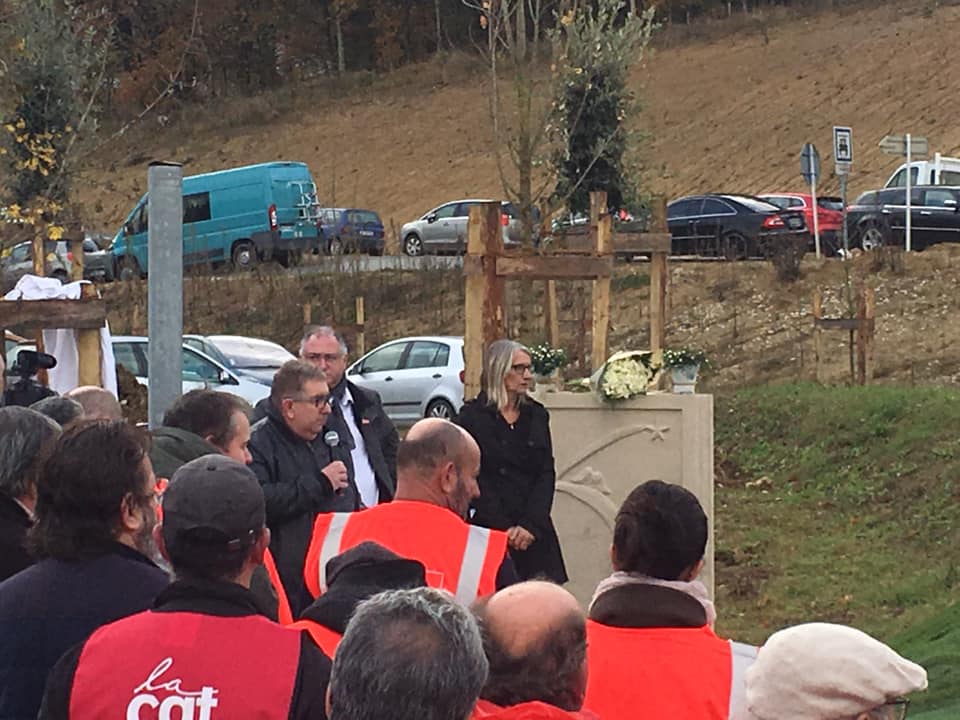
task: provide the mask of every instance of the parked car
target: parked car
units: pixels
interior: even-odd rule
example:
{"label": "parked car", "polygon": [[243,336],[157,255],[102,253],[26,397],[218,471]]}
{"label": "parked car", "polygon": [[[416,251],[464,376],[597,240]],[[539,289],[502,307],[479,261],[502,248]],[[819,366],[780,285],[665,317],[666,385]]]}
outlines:
{"label": "parked car", "polygon": [[374,255],[382,255],[384,250],[385,228],[378,214],[371,210],[351,208],[323,208],[320,213],[320,219],[324,245],[323,250],[329,255],[358,252]]}
{"label": "parked car", "polygon": [[[249,269],[259,261],[274,259],[285,265],[293,263],[306,251],[320,251],[319,206],[314,182],[307,165],[299,162],[271,162],[208,173],[184,178],[182,183],[183,263],[185,267],[206,264],[232,263],[237,269]],[[147,251],[148,233],[147,195],[143,195],[113,240],[113,251],[118,276],[122,279],[145,275],[149,272]]]}
{"label": "parked car", "polygon": [[[407,255],[416,256],[429,252],[465,252],[467,240],[467,229],[470,207],[482,203],[495,201],[479,199],[469,199],[450,202],[432,209],[416,220],[405,224],[401,227],[400,236],[403,250]],[[514,247],[520,244],[522,236],[522,225],[518,210],[511,202],[501,201],[501,223],[503,230],[503,238],[505,247]],[[535,225],[539,224],[540,213],[536,211],[534,219]]]}
{"label": "parked car", "polygon": [[[182,393],[199,388],[206,388],[231,393],[241,397],[251,404],[255,404],[269,395],[270,390],[267,385],[237,374],[207,355],[185,344],[182,348]],[[148,338],[140,336],[113,336],[112,343],[116,363],[123,366],[133,374],[141,385],[148,386]],[[12,366],[20,350],[36,350],[33,342],[27,342],[15,346],[7,350],[6,358],[8,367]]]}
{"label": "parked car", "polygon": [[[848,231],[852,247],[870,250],[893,243],[902,245],[905,239],[906,217],[906,188],[890,188],[863,193],[847,210]],[[915,250],[921,250],[933,244],[960,241],[960,186],[928,186],[911,187],[911,247]]]}
{"label": "parked car", "polygon": [[[33,273],[33,252],[32,241],[16,244],[2,262],[2,271],[4,292],[12,288],[23,275]],[[84,278],[90,280],[112,281],[114,277],[112,257],[110,252],[100,248],[91,236],[86,236],[83,241],[84,257]],[[46,242],[46,275],[65,282],[69,280],[73,263],[73,254],[66,240]]]}
{"label": "parked car", "polygon": [[294,355],[281,345],[263,339],[229,335],[184,335],[184,344],[202,352],[239,375],[249,378],[266,385],[271,386],[275,372],[288,360],[295,359]]}
{"label": "parked car", "polygon": [[774,242],[785,236],[806,233],[807,229],[802,210],[783,210],[768,202],[752,196],[736,194],[706,194],[680,198],[668,204],[667,217],[672,239],[672,253],[680,255],[715,256],[736,259],[768,255]]}
{"label": "parked car", "polygon": [[424,417],[449,418],[456,414],[463,405],[464,386],[461,374],[464,368],[463,341],[461,337],[426,336],[401,338],[381,345],[352,364],[347,371],[348,378],[357,385],[375,390],[380,394],[385,411],[395,423],[408,425]]}
{"label": "parked car", "polygon": [[[824,197],[817,196],[817,216],[822,246],[826,254],[834,254],[841,248],[840,238],[843,224],[843,202],[841,198],[828,196]],[[799,209],[803,211],[806,224],[811,237],[811,249],[814,245],[814,236],[813,197],[809,194],[785,192],[777,193],[762,194],[757,197],[771,203],[782,209],[787,210]]]}

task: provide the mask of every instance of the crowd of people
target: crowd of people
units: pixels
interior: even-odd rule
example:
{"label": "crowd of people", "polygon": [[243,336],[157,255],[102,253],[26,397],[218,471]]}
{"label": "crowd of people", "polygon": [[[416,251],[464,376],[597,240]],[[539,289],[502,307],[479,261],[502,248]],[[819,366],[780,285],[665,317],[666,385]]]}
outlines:
{"label": "crowd of people", "polygon": [[510,340],[493,343],[485,354],[481,392],[453,421],[429,417],[414,424],[401,440],[376,395],[346,380],[347,344],[328,326],[306,332],[299,355],[276,372],[269,398],[255,409],[227,393],[197,389],[181,397],[151,433],[124,422],[114,396],[90,387],[24,407],[0,407],[0,720],[91,718],[163,719],[328,718],[335,720],[587,720],[655,717],[697,720],[902,720],[908,695],[927,686],[926,672],[879,641],[850,627],[823,623],[802,624],[776,632],[759,648],[721,638],[714,629],[718,611],[699,579],[708,539],[708,519],[697,497],[676,483],[653,480],[638,485],[619,507],[611,540],[610,575],[599,584],[586,611],[563,586],[568,577],[551,513],[556,478],[548,411],[528,395],[532,376],[530,351]]}

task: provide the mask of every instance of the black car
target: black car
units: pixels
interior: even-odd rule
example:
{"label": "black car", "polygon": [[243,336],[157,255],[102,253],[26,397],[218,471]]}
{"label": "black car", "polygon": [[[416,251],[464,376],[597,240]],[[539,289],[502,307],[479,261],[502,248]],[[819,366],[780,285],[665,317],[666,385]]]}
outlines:
{"label": "black car", "polygon": [[[906,189],[902,187],[867,192],[861,195],[847,210],[847,225],[851,246],[867,250],[890,244],[904,245],[906,221]],[[960,241],[960,186],[920,186],[911,188],[911,249],[920,250],[937,243]]]}
{"label": "black car", "polygon": [[672,250],[675,255],[713,256],[734,259],[769,255],[772,245],[785,236],[806,233],[806,224],[802,210],[784,210],[768,202],[752,196],[736,194],[708,194],[680,198],[668,204],[667,213],[668,224],[672,237]]}

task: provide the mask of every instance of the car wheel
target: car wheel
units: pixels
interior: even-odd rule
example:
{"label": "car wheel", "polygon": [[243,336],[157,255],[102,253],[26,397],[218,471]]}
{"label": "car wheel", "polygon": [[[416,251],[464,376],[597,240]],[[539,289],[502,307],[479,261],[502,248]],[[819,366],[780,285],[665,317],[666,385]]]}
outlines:
{"label": "car wheel", "polygon": [[455,413],[453,406],[447,401],[443,399],[433,399],[428,405],[426,409],[425,417],[429,417],[447,419],[452,419]]}
{"label": "car wheel", "polygon": [[860,232],[859,243],[863,251],[870,251],[882,247],[885,243],[885,235],[882,228],[876,223],[872,221],[866,224],[861,228]]}
{"label": "car wheel", "polygon": [[119,279],[122,281],[129,281],[141,278],[142,274],[138,262],[135,257],[125,257],[120,261],[119,268]]}
{"label": "car wheel", "polygon": [[404,240],[404,252],[409,256],[421,256],[423,253],[423,247],[421,238],[418,235],[410,233]]}
{"label": "car wheel", "polygon": [[342,255],[344,252],[344,245],[342,241],[339,237],[334,237],[328,242],[327,249],[327,254],[332,256],[335,255]]}
{"label": "car wheel", "polygon": [[246,240],[237,243],[234,248],[232,254],[232,262],[235,269],[240,270],[251,270],[257,263],[258,259],[256,249],[253,243]]}
{"label": "car wheel", "polygon": [[731,232],[722,236],[720,242],[718,255],[729,261],[733,261],[747,258],[747,241],[745,237],[739,233]]}

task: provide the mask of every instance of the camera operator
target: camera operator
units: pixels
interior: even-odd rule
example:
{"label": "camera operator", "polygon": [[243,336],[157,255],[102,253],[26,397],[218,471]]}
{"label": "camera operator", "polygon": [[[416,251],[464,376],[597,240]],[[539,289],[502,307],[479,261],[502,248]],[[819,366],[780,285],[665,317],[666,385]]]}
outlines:
{"label": "camera operator", "polygon": [[48,397],[54,396],[58,393],[32,379],[40,369],[51,369],[56,366],[56,359],[51,354],[22,349],[17,356],[16,362],[7,374],[11,376],[18,376],[19,379],[4,388],[3,397],[3,404],[7,406],[20,406],[27,407],[38,401]]}

